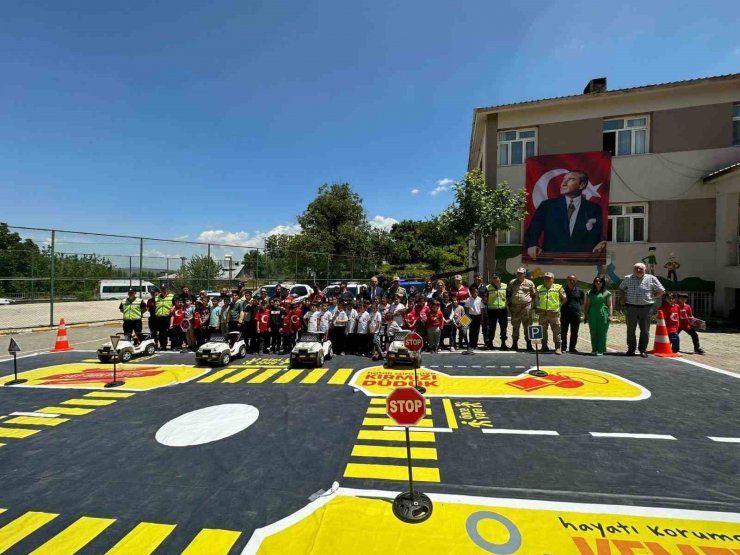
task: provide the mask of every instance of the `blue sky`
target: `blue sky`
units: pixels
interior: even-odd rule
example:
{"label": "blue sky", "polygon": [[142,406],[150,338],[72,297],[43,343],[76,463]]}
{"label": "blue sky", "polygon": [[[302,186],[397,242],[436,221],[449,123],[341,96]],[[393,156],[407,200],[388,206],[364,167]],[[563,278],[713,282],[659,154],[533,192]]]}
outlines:
{"label": "blue sky", "polygon": [[370,219],[380,223],[435,214],[451,202],[449,184],[465,172],[473,107],[578,93],[590,78],[607,75],[611,89],[740,71],[740,42],[736,2],[614,2],[386,1],[260,2],[241,0],[131,2],[7,1],[0,5],[0,221],[12,224],[171,238],[206,239],[260,245],[266,231],[295,229],[295,218],[315,195],[321,182],[348,181],[363,198]]}

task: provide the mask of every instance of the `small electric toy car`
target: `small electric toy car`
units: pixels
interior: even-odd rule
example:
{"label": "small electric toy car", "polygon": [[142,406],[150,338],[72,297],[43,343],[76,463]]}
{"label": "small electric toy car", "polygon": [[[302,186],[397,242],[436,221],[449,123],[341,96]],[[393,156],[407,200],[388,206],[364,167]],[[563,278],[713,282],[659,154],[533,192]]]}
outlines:
{"label": "small electric toy car", "polygon": [[97,351],[97,355],[100,362],[108,363],[117,355],[119,362],[129,362],[133,357],[138,356],[145,355],[149,356],[154,354],[156,350],[156,345],[154,340],[149,333],[136,334],[132,337],[129,333],[118,333],[119,341],[115,350],[114,350],[111,342],[109,341],[103,344]]}
{"label": "small electric toy car", "polygon": [[242,358],[246,356],[247,352],[247,347],[240,332],[230,332],[224,336],[212,336],[209,342],[202,345],[195,354],[197,365],[207,365],[226,366],[234,358]]}
{"label": "small electric toy car", "polygon": [[405,347],[404,340],[411,330],[404,330],[395,333],[392,340],[387,349],[385,367],[392,367],[396,364],[407,364],[421,366],[422,362],[421,353],[410,351]]}
{"label": "small electric toy car", "polygon": [[303,333],[292,350],[290,356],[290,367],[300,366],[302,364],[312,364],[318,367],[322,366],[325,360],[331,359],[333,355],[332,343],[328,340],[322,340],[322,335],[315,333]]}

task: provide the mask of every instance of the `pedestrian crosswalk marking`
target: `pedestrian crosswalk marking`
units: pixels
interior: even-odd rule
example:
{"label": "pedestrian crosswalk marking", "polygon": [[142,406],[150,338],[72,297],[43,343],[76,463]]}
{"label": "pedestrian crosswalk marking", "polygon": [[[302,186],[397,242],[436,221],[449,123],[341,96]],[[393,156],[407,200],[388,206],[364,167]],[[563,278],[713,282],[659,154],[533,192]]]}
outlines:
{"label": "pedestrian crosswalk marking", "polygon": [[324,374],[328,373],[328,368],[318,368],[310,371],[309,374],[299,383],[308,384],[314,384],[318,382]]}
{"label": "pedestrian crosswalk marking", "polygon": [[[398,442],[405,441],[405,431],[369,430],[360,430],[357,437],[358,440],[385,441],[391,441]],[[433,432],[410,432],[410,442],[435,442],[435,436]]]}
{"label": "pedestrian crosswalk marking", "polygon": [[70,407],[45,407],[35,411],[40,413],[69,415],[78,416],[84,415],[94,411],[95,409],[76,408]]}
{"label": "pedestrian crosswalk marking", "polygon": [[181,555],[224,555],[228,553],[241,534],[241,532],[227,530],[213,529],[203,529],[198,534],[186,548]]}
{"label": "pedestrian crosswalk marking", "polygon": [[168,536],[175,529],[176,525],[142,522],[135,527],[111,549],[105,555],[147,555],[153,552]]}
{"label": "pedestrian crosswalk marking", "polygon": [[0,554],[4,552],[49,522],[56,518],[59,514],[39,512],[28,512],[3,526],[0,530]]}
{"label": "pedestrian crosswalk marking", "polygon": [[230,367],[225,369],[215,372],[199,380],[198,379],[198,383],[212,383],[236,371],[238,368]]}
{"label": "pedestrian crosswalk marking", "polygon": [[[374,464],[348,463],[343,476],[350,478],[380,479],[391,480],[404,481],[408,479],[408,467],[405,465],[390,465]],[[439,469],[427,467],[412,467],[412,472],[413,480],[419,482],[441,482],[440,478]]]}
{"label": "pedestrian crosswalk marking", "polygon": [[288,370],[282,375],[272,383],[289,383],[297,377],[302,374],[302,370]]}
{"label": "pedestrian crosswalk marking", "polygon": [[258,371],[258,369],[249,369],[243,370],[223,380],[223,383],[236,383],[247,377],[252,374]]}
{"label": "pedestrian crosswalk marking", "polygon": [[22,439],[38,433],[40,430],[20,428],[12,428],[1,426],[0,429],[0,437],[9,438],[17,438]]}
{"label": "pedestrian crosswalk marking", "polygon": [[352,368],[339,368],[334,374],[327,383],[334,385],[340,385],[344,384],[354,371]]}
{"label": "pedestrian crosswalk marking", "polygon": [[116,402],[115,400],[91,399],[71,399],[62,402],[61,404],[66,405],[96,406],[105,406],[110,405]]}
{"label": "pedestrian crosswalk marking", "polygon": [[35,425],[38,426],[56,426],[68,421],[68,418],[51,418],[41,417],[19,416],[6,421],[7,424]]}
{"label": "pedestrian crosswalk marking", "polygon": [[109,526],[115,522],[115,519],[103,518],[95,518],[83,516],[64,530],[32,552],[30,555],[49,555],[74,554],[91,541],[99,534]]}
{"label": "pedestrian crosswalk marking", "polygon": [[267,369],[248,381],[247,383],[255,384],[258,383],[263,383],[276,374],[281,370],[273,368],[274,369]]}
{"label": "pedestrian crosswalk marking", "polygon": [[135,393],[117,392],[97,391],[88,393],[84,395],[84,397],[99,398],[128,398],[136,394]]}
{"label": "pedestrian crosswalk marking", "polygon": [[[376,406],[374,407],[369,407],[367,410],[367,414],[382,415],[387,415],[385,406]],[[427,406],[426,411],[426,415],[428,416],[432,414],[430,409],[428,405]]]}
{"label": "pedestrian crosswalk marking", "polygon": [[[365,426],[376,426],[380,427],[385,426],[397,426],[398,424],[393,420],[389,418],[384,418],[368,417],[363,420],[362,425]],[[418,422],[415,426],[418,427],[433,427],[433,421],[425,418]]]}
{"label": "pedestrian crosswalk marking", "polygon": [[[407,459],[407,454],[406,447],[394,446],[363,445],[355,445],[351,453],[352,457],[367,457],[386,458]],[[437,460],[437,452],[436,448],[422,447],[411,447],[411,458],[423,460]]]}

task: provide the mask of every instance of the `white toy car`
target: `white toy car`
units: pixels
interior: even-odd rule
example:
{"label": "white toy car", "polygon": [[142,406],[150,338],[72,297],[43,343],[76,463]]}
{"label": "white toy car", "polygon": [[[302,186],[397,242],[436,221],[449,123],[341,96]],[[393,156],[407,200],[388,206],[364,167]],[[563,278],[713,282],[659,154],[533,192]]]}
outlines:
{"label": "white toy car", "polygon": [[126,333],[118,333],[119,340],[115,352],[110,341],[103,344],[97,351],[97,355],[100,362],[109,363],[117,353],[119,362],[128,362],[135,356],[145,355],[149,356],[154,354],[156,350],[156,343],[149,333],[144,333],[136,335],[132,338],[130,334]]}
{"label": "white toy car", "polygon": [[322,366],[325,360],[333,358],[333,349],[330,340],[322,340],[322,334],[312,333],[303,333],[292,350],[290,356],[290,367],[295,367],[306,363],[315,365],[317,367]]}
{"label": "white toy car", "polygon": [[230,332],[224,336],[213,336],[210,341],[202,345],[195,354],[197,365],[208,365],[227,366],[233,358],[242,358],[246,356],[247,352],[247,347],[240,332]]}
{"label": "white toy car", "polygon": [[392,367],[396,364],[410,364],[419,367],[422,363],[421,353],[410,351],[406,348],[404,342],[405,338],[412,330],[403,330],[395,333],[391,342],[387,349],[385,367]]}

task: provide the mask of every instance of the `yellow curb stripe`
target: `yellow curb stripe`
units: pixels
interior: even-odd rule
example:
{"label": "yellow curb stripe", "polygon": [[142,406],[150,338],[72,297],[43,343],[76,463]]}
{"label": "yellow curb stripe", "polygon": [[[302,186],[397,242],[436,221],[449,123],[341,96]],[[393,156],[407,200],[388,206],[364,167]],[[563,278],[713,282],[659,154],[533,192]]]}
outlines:
{"label": "yellow curb stripe", "polygon": [[76,416],[84,415],[94,411],[95,409],[76,408],[66,407],[55,407],[45,407],[37,410],[36,412],[48,414],[60,414]]}
{"label": "yellow curb stripe", "polygon": [[28,512],[3,526],[0,530],[0,552],[4,552],[58,516],[58,514],[38,512]]}
{"label": "yellow curb stripe", "polygon": [[109,526],[115,522],[115,519],[110,519],[86,517],[81,517],[74,523],[32,552],[31,555],[51,555],[74,554],[100,534],[104,530]]}
{"label": "yellow curb stripe", "polygon": [[147,555],[153,552],[170,534],[175,529],[176,525],[141,522],[109,550],[106,555]]}
{"label": "yellow curb stripe", "polygon": [[43,426],[56,426],[68,421],[68,418],[54,418],[36,417],[22,416],[20,417],[16,417],[6,421],[5,423],[12,424]]}
{"label": "yellow curb stripe", "polygon": [[458,425],[454,411],[450,399],[443,399],[443,404],[444,410],[449,428],[453,429],[457,429]]}
{"label": "yellow curb stripe", "polygon": [[[359,463],[348,463],[344,473],[344,477],[349,478],[357,478],[391,480],[404,481],[408,479],[408,467],[404,465],[361,464]],[[412,467],[412,475],[414,481],[423,482],[440,482],[440,478],[439,469],[435,468],[421,467]]]}
{"label": "yellow curb stripe", "polygon": [[283,375],[276,379],[273,383],[289,383],[297,377],[302,374],[303,370],[287,370]]}
{"label": "yellow curb stripe", "polygon": [[182,553],[182,555],[226,555],[230,550],[241,534],[241,532],[235,531],[215,529],[202,529]]}
{"label": "yellow curb stripe", "polygon": [[[405,441],[405,431],[366,430],[361,430],[358,434],[357,439],[362,440],[389,441]],[[415,442],[435,442],[435,436],[434,432],[412,432],[410,434],[410,441]]]}
{"label": "yellow curb stripe", "polygon": [[115,403],[115,400],[89,399],[72,399],[64,401],[60,404],[67,405],[95,406],[107,406]]}
{"label": "yellow curb stripe", "polygon": [[354,371],[352,368],[339,368],[334,374],[327,383],[333,385],[341,385],[345,384],[348,379]]}
{"label": "yellow curb stripe", "polygon": [[[350,456],[357,457],[367,457],[388,458],[407,459],[407,454],[406,447],[379,446],[375,445],[355,445]],[[411,458],[422,460],[437,460],[437,452],[436,448],[424,447],[411,447]]]}
{"label": "yellow curb stripe", "polygon": [[306,384],[315,384],[328,372],[328,368],[319,368],[310,371],[309,374],[299,383]]}

